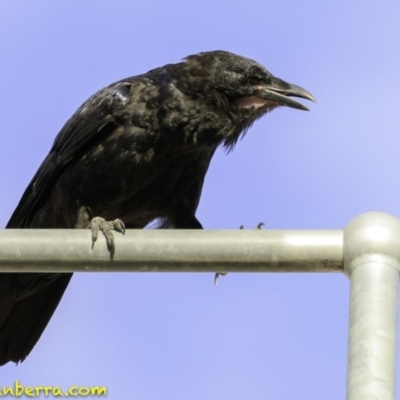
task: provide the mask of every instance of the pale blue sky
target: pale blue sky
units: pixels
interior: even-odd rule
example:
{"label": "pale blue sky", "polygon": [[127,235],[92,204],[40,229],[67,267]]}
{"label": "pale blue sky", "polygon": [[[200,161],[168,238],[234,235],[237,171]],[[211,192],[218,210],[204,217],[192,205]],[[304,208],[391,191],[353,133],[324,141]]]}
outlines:
{"label": "pale blue sky", "polygon": [[[291,0],[202,1],[42,0],[2,0],[0,7],[0,112],[2,123],[0,154],[0,227],[5,225],[25,188],[48,151],[59,129],[83,101],[97,90],[112,82],[202,51],[222,48],[257,60],[278,77],[306,88],[318,98],[310,113],[281,108],[257,122],[229,156],[219,150],[211,164],[197,216],[206,228],[221,229],[252,228],[261,220],[271,229],[342,229],[353,216],[376,209],[400,216],[399,162],[400,136],[400,0],[303,1]],[[76,274],[45,333],[27,360],[16,368],[12,363],[0,369],[0,385],[11,385],[17,378],[25,385],[58,385],[65,389],[73,385],[107,385],[110,399],[170,400],[263,399],[286,400],[329,400],[344,398],[345,388],[349,281],[342,275],[289,274],[229,274],[214,288],[212,274]]]}

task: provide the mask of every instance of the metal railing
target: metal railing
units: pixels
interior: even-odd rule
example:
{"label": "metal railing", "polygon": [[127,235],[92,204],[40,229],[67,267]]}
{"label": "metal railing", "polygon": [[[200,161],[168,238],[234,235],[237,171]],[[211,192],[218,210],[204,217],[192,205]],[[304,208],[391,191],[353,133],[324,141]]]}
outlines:
{"label": "metal railing", "polygon": [[375,212],[361,215],[352,220],[344,230],[239,230],[235,231],[159,230],[128,230],[124,237],[116,236],[116,251],[112,261],[104,241],[101,237],[92,249],[89,230],[0,230],[0,272],[73,272],[94,271],[113,272],[122,271],[145,272],[344,272],[350,279],[351,285],[347,385],[347,400],[373,399],[394,400],[395,382],[399,274],[400,270],[400,220],[387,214]]}

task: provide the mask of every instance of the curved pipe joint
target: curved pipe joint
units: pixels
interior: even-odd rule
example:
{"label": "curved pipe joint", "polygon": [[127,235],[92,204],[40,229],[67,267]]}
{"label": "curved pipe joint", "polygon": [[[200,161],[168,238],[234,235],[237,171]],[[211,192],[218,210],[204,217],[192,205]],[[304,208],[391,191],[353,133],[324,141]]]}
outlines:
{"label": "curved pipe joint", "polygon": [[344,271],[351,281],[348,357],[347,388],[347,400],[377,399],[394,400],[395,396],[396,354],[399,274],[400,268],[400,220],[388,214],[377,212],[370,212],[357,217],[348,224],[344,231]]}

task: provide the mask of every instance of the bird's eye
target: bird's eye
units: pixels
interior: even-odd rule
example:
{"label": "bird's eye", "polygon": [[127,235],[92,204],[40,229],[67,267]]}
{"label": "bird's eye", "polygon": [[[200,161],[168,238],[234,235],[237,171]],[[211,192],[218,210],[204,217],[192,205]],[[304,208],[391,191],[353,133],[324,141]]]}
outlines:
{"label": "bird's eye", "polygon": [[255,74],[248,76],[248,79],[249,83],[254,84],[260,83],[262,81],[262,77],[259,75],[253,75]]}
{"label": "bird's eye", "polygon": [[250,84],[257,84],[262,82],[265,81],[265,72],[258,68],[251,68],[247,76],[247,80],[248,80]]}

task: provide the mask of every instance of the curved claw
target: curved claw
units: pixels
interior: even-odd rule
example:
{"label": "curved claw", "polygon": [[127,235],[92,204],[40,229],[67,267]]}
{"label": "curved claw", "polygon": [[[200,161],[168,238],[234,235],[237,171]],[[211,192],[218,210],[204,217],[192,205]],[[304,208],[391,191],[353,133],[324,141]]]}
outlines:
{"label": "curved claw", "polygon": [[114,230],[119,232],[123,234],[124,236],[126,229],[125,225],[122,220],[118,219],[117,219],[111,222]]}
{"label": "curved claw", "polygon": [[[259,222],[256,227],[255,229],[260,230],[264,225],[265,227],[265,223],[261,222]],[[244,230],[244,225],[242,225],[238,228],[242,230],[243,228]]]}
{"label": "curved claw", "polygon": [[224,276],[228,273],[224,272],[216,272],[214,278],[214,285],[217,286],[218,286],[218,282],[219,276]]}
{"label": "curved claw", "polygon": [[90,223],[87,227],[87,229],[91,229],[92,235],[92,250],[94,246],[94,245],[97,240],[98,236],[98,232],[99,232],[101,228],[100,228],[102,221],[106,221],[102,218],[98,217],[94,218],[93,218]]}

